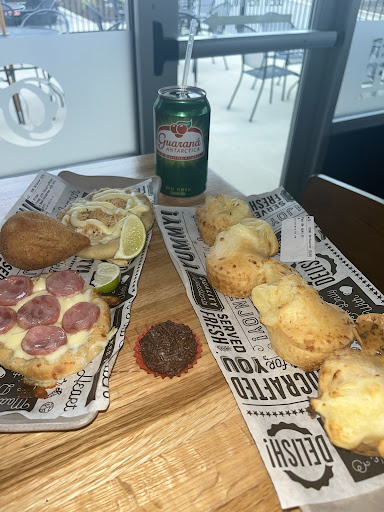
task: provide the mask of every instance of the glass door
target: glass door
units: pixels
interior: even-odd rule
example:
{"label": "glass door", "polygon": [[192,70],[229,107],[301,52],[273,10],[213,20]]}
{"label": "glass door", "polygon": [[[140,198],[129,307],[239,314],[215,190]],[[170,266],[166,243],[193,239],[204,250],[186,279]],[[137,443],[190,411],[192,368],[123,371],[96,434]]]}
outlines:
{"label": "glass door", "polygon": [[74,0],[14,0],[6,6],[2,0],[3,22],[0,43],[0,176],[108,158],[153,152],[153,105],[159,88],[180,82],[191,18],[197,18],[199,27],[193,50],[194,65],[190,71],[188,83],[205,89],[212,108],[209,166],[246,194],[267,191],[281,183],[299,200],[308,175],[320,171],[359,9],[360,0],[197,0],[92,0],[80,3]]}
{"label": "glass door", "polygon": [[130,8],[120,0],[92,0],[80,3],[73,0],[44,0],[40,2],[32,0],[2,3],[0,46],[0,176],[22,173],[99,159],[139,153],[139,145],[136,104],[136,94],[133,37]]}
{"label": "glass door", "polygon": [[[180,81],[190,22],[192,18],[198,19],[199,25],[193,52],[194,65],[188,82],[204,88],[212,107],[209,161],[210,167],[246,194],[262,192],[281,184],[299,201],[309,175],[320,171],[328,136],[361,0],[316,0],[303,2],[290,0],[225,0],[221,1],[169,0],[165,2],[151,2],[154,12],[159,4],[163,13],[169,14],[165,22],[159,22],[156,12],[147,24],[146,38],[151,35],[151,51],[142,52],[141,56],[153,59],[153,75],[158,77],[157,84],[164,86]],[[153,152],[152,129],[152,113],[147,112],[142,121],[148,125],[145,152]],[[157,93],[148,79],[144,84],[153,102]],[[163,80],[162,70],[168,68],[168,78]],[[299,59],[293,63],[288,58],[294,55]],[[174,77],[173,69],[178,70],[174,82],[168,80]],[[179,13],[176,22],[174,18],[175,9]],[[273,75],[276,67],[281,76]],[[250,61],[252,55],[257,61]]]}
{"label": "glass door", "polygon": [[[301,48],[277,51],[265,49],[259,52],[210,57],[195,60],[189,82],[205,89],[212,108],[209,166],[245,194],[267,191],[279,186],[289,131],[299,83],[305,51]],[[197,38],[202,37],[220,39],[270,34],[272,39],[277,34],[308,29],[313,2],[294,2],[285,0],[267,1],[238,1],[234,0],[198,1],[179,1],[179,37],[185,37],[188,33],[191,16],[196,16],[199,22]],[[180,59],[178,67],[179,82],[183,71],[184,61]]]}

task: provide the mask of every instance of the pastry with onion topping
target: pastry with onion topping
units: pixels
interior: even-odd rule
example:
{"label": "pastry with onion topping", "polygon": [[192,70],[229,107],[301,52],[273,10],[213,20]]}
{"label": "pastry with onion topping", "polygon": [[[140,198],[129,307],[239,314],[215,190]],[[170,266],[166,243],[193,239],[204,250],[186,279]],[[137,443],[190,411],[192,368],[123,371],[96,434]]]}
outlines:
{"label": "pastry with onion topping", "polygon": [[86,236],[90,239],[90,246],[76,254],[84,258],[113,260],[120,246],[120,236],[126,216],[133,213],[140,218],[147,232],[151,229],[154,221],[154,214],[152,204],[146,196],[131,188],[119,189],[102,188],[69,205],[58,214],[58,218],[65,225]]}

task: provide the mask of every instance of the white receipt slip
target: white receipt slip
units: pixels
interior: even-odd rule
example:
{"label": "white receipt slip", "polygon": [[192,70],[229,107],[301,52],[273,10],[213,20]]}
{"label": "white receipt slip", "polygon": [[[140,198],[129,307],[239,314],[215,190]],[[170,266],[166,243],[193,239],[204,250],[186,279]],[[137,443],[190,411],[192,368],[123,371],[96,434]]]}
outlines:
{"label": "white receipt slip", "polygon": [[290,262],[311,260],[315,260],[315,249],[314,226],[314,217],[310,216],[300,217],[290,218],[282,221],[281,230],[281,251],[280,260],[284,262]]}

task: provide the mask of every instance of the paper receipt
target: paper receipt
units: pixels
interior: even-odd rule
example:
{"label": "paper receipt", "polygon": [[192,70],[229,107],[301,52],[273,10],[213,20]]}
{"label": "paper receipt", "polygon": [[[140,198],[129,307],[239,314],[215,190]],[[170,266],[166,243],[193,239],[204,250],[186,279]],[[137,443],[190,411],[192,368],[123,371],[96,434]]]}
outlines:
{"label": "paper receipt", "polygon": [[282,221],[281,240],[281,251],[280,260],[284,262],[289,262],[311,260],[315,260],[315,249],[314,226],[314,217],[310,216],[306,216],[304,217],[298,217],[287,219]]}
{"label": "paper receipt", "polygon": [[48,174],[41,174],[36,178],[31,187],[25,194],[26,200],[30,202],[37,209],[48,214],[52,212],[59,198],[65,189],[66,185]]}

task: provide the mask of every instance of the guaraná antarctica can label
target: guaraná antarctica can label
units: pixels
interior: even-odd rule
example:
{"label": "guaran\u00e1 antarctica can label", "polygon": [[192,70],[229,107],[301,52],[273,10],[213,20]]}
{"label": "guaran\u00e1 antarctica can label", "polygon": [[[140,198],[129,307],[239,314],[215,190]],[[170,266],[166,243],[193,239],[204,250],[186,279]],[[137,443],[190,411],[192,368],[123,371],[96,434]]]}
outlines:
{"label": "guaran\u00e1 antarctica can label", "polygon": [[194,87],[171,86],[160,89],[154,107],[154,125],[155,139],[156,173],[162,180],[161,192],[165,195],[182,198],[192,197],[203,193],[206,187],[208,160],[208,152],[210,117],[210,106],[204,90]]}

